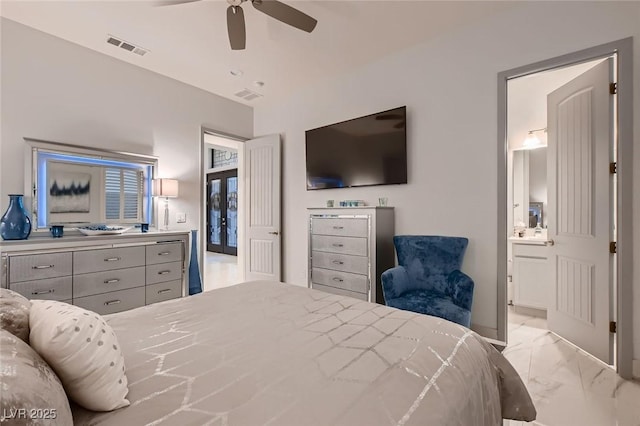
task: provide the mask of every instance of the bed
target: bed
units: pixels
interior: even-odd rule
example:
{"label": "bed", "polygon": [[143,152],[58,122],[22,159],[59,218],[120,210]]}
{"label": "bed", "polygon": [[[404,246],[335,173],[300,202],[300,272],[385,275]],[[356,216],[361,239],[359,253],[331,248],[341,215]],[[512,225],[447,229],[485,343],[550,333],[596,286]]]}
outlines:
{"label": "bed", "polygon": [[112,425],[134,424],[171,425],[427,425],[502,425],[502,417],[526,420],[535,419],[535,409],[520,378],[506,359],[481,337],[468,329],[448,321],[305,288],[270,281],[254,281],[185,298],[147,306],[108,316],[107,321],[115,331],[123,351],[129,385],[130,406],[107,413],[99,413],[73,407],[74,423],[79,424]]}

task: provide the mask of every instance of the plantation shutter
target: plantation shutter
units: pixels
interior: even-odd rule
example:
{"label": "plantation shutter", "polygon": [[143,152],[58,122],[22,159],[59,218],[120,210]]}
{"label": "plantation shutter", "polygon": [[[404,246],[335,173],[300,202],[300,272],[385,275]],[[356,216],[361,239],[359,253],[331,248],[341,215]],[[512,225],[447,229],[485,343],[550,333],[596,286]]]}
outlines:
{"label": "plantation shutter", "polygon": [[105,168],[105,192],[106,196],[105,201],[106,207],[105,216],[108,221],[136,222],[141,220],[142,214],[142,202],[144,194],[143,179],[143,172],[138,170],[115,168]]}

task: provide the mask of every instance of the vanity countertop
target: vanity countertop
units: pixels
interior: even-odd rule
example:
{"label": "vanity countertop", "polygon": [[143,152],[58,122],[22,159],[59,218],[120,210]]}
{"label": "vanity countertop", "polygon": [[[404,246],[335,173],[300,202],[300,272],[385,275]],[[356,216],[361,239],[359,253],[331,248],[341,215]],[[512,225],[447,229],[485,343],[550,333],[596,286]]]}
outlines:
{"label": "vanity countertop", "polygon": [[515,237],[513,236],[508,238],[508,241],[517,244],[538,245],[542,245],[542,246],[546,245],[547,239],[544,235],[539,236],[533,236]]}

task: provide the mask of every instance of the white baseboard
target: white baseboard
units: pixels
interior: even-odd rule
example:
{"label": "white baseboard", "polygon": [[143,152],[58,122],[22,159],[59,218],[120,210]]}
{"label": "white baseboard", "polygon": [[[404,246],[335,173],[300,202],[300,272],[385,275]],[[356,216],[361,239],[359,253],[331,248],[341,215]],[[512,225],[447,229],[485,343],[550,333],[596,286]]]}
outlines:
{"label": "white baseboard", "polygon": [[640,359],[633,359],[632,364],[632,374],[633,378],[638,379],[640,379]]}
{"label": "white baseboard", "polygon": [[497,329],[489,327],[476,324],[471,324],[471,329],[480,335],[486,338],[490,339],[497,340]]}

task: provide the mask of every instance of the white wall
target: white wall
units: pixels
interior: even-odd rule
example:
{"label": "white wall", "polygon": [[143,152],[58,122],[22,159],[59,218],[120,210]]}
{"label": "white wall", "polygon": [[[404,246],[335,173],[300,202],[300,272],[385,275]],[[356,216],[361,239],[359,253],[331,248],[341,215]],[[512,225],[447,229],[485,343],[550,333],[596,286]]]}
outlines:
{"label": "white wall", "polygon": [[[258,135],[279,132],[283,133],[283,218],[284,280],[304,286],[307,278],[307,229],[306,206],[323,206],[326,199],[363,199],[372,203],[380,196],[386,196],[396,211],[396,233],[437,234],[467,236],[470,242],[463,268],[477,282],[471,323],[493,329],[497,328],[497,115],[497,76],[499,72],[626,37],[640,35],[640,3],[532,2],[489,21],[479,21],[476,26],[463,29],[375,62],[341,78],[298,93],[277,105],[256,107],[254,133]],[[315,191],[305,191],[304,130],[407,104],[408,125],[409,185]],[[635,132],[636,166],[640,166],[640,132],[638,119]],[[640,40],[636,40],[634,49],[636,69],[639,69]],[[636,354],[640,358],[640,326],[635,328]],[[637,115],[640,109],[637,79],[634,103]],[[640,229],[636,228],[636,246],[640,251]],[[635,288],[640,288],[640,270],[635,279]],[[636,309],[636,323],[640,322],[640,309]],[[640,290],[634,297],[640,307]],[[640,205],[640,195],[635,201],[636,210]]]}
{"label": "white wall", "polygon": [[[8,193],[26,193],[24,174],[29,173],[24,165],[24,137],[28,137],[92,147],[154,155],[160,158],[158,176],[178,179],[180,196],[170,202],[171,229],[197,229],[200,223],[200,163],[201,126],[249,138],[253,132],[253,113],[251,108],[35,30],[12,21],[1,18],[1,105],[0,212],[8,206]],[[186,212],[187,224],[175,224],[176,212]]]}

